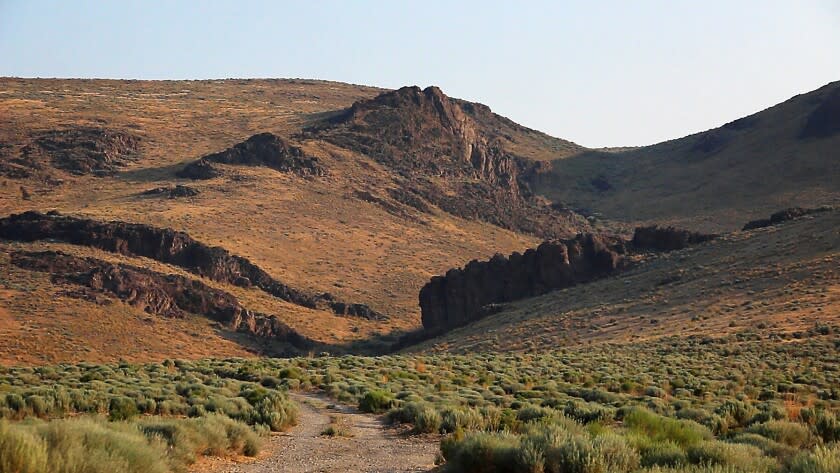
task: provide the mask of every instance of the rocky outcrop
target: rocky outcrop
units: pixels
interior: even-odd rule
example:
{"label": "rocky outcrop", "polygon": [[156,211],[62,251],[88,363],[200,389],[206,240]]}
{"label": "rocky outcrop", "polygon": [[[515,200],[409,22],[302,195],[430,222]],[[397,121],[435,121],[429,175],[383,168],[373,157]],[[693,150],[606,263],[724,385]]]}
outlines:
{"label": "rocky outcrop", "polygon": [[394,171],[402,187],[398,195],[415,195],[447,212],[460,217],[482,220],[506,228],[553,238],[573,235],[587,227],[586,221],[568,210],[553,208],[533,195],[528,184],[529,175],[543,171],[546,164],[522,158],[508,149],[511,136],[506,134],[515,124],[494,114],[485,106],[449,98],[436,87],[405,87],[367,100],[360,101],[338,114],[305,130],[302,137],[321,139],[371,157]]}
{"label": "rocky outcrop", "polygon": [[248,310],[241,305],[235,296],[207,285],[199,281],[174,274],[164,274],[125,264],[115,264],[94,258],[82,258],[60,252],[44,251],[40,252],[16,252],[11,254],[11,262],[17,266],[30,270],[50,273],[53,281],[57,283],[80,285],[96,292],[114,296],[124,302],[148,313],[168,317],[182,318],[187,313],[194,313],[227,325],[230,329],[289,342],[295,347],[303,349],[311,347],[312,342],[299,334],[275,317]]}
{"label": "rocky outcrop", "polygon": [[226,150],[205,156],[189,164],[177,173],[177,177],[193,179],[209,179],[219,176],[220,172],[213,164],[223,164],[247,166],[261,166],[270,168],[280,172],[297,174],[303,176],[320,176],[325,174],[325,170],[321,165],[316,157],[306,155],[302,149],[270,133],[262,133],[253,136],[242,142]]}
{"label": "rocky outcrop", "polygon": [[660,251],[671,251],[683,249],[689,246],[709,241],[717,237],[719,235],[699,233],[672,227],[662,227],[654,225],[655,226],[641,227],[636,228],[631,242],[633,249],[641,251],[649,250]]}
{"label": "rocky outcrop", "polygon": [[386,319],[383,315],[362,304],[350,304],[335,300],[330,294],[311,294],[288,286],[276,280],[263,270],[245,258],[232,254],[220,247],[211,247],[195,240],[186,233],[171,229],[116,221],[106,222],[61,215],[55,212],[46,214],[30,211],[0,219],[0,238],[19,241],[56,240],[78,245],[88,246],[129,256],[142,256],[183,268],[193,273],[218,281],[245,287],[255,286],[280,299],[309,308],[330,310],[340,315],[379,320]]}
{"label": "rocky outcrop", "polygon": [[198,190],[188,186],[182,185],[176,185],[174,186],[167,186],[150,189],[142,192],[142,195],[149,196],[160,196],[172,199],[197,196],[200,192]]}
{"label": "rocky outcrop", "polygon": [[486,262],[472,261],[463,268],[450,269],[444,276],[435,276],[421,290],[419,296],[424,333],[412,335],[413,339],[422,339],[477,320],[499,311],[499,304],[531,297],[616,274],[632,265],[628,255],[653,251],[670,251],[711,240],[716,236],[677,229],[652,226],[637,228],[631,241],[605,235],[581,234],[573,239],[546,241],[534,249],[528,249],[523,254],[514,253],[507,257],[498,254]]}
{"label": "rocky outcrop", "polygon": [[139,158],[140,137],[120,130],[90,127],[68,127],[33,133],[15,146],[8,144],[0,146],[0,174],[12,178],[38,177],[49,183],[59,183],[62,181],[54,171],[59,170],[78,175],[104,176],[112,174],[121,168]]}
{"label": "rocky outcrop", "polygon": [[624,267],[625,242],[619,239],[587,234],[569,240],[551,241],[545,242],[535,249],[529,249],[522,254],[514,253],[508,257],[498,254],[486,262],[472,261],[463,268],[449,270],[445,276],[435,277],[421,289],[419,297],[424,329],[433,333],[463,325],[488,315],[493,309],[493,305],[539,295],[558,289],[593,280],[613,273]]}
{"label": "rocky outcrop", "polygon": [[760,219],[751,221],[744,225],[742,229],[743,231],[761,228],[764,228],[772,226],[807,215],[832,210],[832,207],[825,206],[827,207],[809,208],[794,207],[779,211],[773,214],[767,219]]}

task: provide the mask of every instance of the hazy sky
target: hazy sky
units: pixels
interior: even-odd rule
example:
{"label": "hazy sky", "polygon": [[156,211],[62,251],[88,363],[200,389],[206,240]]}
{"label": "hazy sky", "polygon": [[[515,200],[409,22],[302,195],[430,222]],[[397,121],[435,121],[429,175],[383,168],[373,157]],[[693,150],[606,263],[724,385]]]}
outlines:
{"label": "hazy sky", "polygon": [[318,1],[78,1],[0,0],[0,75],[31,77],[96,77],[158,79],[250,77],[290,77],[326,79],[394,88],[404,85],[439,85],[446,94],[487,104],[497,112],[523,124],[591,147],[647,144],[707,129],[840,79],[840,0],[820,0],[586,1]]}

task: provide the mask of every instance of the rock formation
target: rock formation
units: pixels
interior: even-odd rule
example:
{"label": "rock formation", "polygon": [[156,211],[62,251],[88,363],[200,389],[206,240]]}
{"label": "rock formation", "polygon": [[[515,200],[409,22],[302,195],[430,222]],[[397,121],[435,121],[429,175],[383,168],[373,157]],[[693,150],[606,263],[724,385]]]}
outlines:
{"label": "rock formation", "polygon": [[514,253],[508,257],[498,254],[486,262],[471,261],[462,269],[451,269],[443,276],[435,277],[421,289],[419,298],[422,312],[422,322],[425,329],[434,332],[463,325],[487,315],[488,306],[543,294],[550,291],[592,280],[615,272],[624,266],[625,241],[618,239],[586,234],[570,240],[550,241],[545,242],[535,249],[527,249],[524,254]]}
{"label": "rock formation", "polygon": [[832,207],[825,206],[827,207],[809,208],[794,207],[779,211],[773,214],[767,219],[760,219],[751,221],[744,225],[742,229],[743,231],[767,227],[775,225],[807,215],[832,210]]}
{"label": "rock formation", "polygon": [[706,234],[670,227],[655,226],[641,227],[636,228],[633,238],[631,242],[634,249],[639,250],[671,251],[683,249],[689,246],[709,241],[717,237],[717,235],[711,234]]}
{"label": "rock formation", "polygon": [[221,174],[214,164],[224,164],[250,166],[264,166],[281,172],[298,174],[304,176],[313,175],[317,176],[324,175],[325,171],[316,157],[306,155],[302,149],[270,133],[262,133],[253,136],[242,142],[226,150],[205,156],[189,164],[177,173],[177,177],[195,179],[210,179]]}
{"label": "rock formation", "polygon": [[637,229],[631,242],[603,235],[581,234],[573,239],[544,242],[535,249],[527,249],[524,254],[514,253],[508,257],[498,254],[486,262],[472,261],[463,268],[450,269],[444,276],[435,276],[420,290],[419,299],[422,314],[422,323],[427,337],[478,320],[499,310],[498,304],[536,296],[552,291],[615,274],[631,266],[627,254],[651,251],[669,251],[710,240],[716,237],[672,228],[642,227]]}
{"label": "rock formation", "polygon": [[186,197],[192,197],[197,195],[200,193],[198,190],[188,186],[182,185],[176,185],[174,186],[167,186],[155,188],[142,192],[142,195],[149,196],[162,196],[171,199]]}
{"label": "rock formation", "polygon": [[394,171],[403,189],[396,191],[398,195],[417,196],[456,216],[483,220],[502,227],[552,238],[573,235],[587,227],[586,221],[570,211],[553,208],[533,195],[527,182],[529,175],[543,171],[546,164],[522,158],[508,149],[506,130],[515,125],[491,112],[486,106],[449,98],[436,87],[406,87],[382,94],[372,99],[356,102],[349,108],[323,122],[309,128],[303,134],[303,138],[317,138],[371,157]]}
{"label": "rock formation", "polygon": [[168,317],[183,317],[185,312],[201,315],[222,323],[235,330],[286,341],[301,349],[309,348],[312,343],[275,317],[251,311],[243,307],[234,295],[208,286],[200,281],[173,274],[164,274],[125,264],[114,264],[94,258],[82,258],[60,252],[44,251],[40,252],[16,252],[11,254],[11,262],[17,266],[34,271],[49,272],[56,283],[81,285],[99,293],[109,294],[148,313]]}
{"label": "rock formation", "polygon": [[253,285],[280,299],[310,308],[331,310],[337,314],[382,321],[385,317],[363,304],[350,304],[338,301],[328,294],[310,294],[285,285],[245,258],[232,254],[220,247],[211,247],[195,240],[186,233],[171,229],[116,221],[106,222],[61,215],[55,212],[46,214],[30,211],[0,219],[0,238],[19,241],[58,240],[73,244],[93,247],[130,256],[141,256],[177,266],[210,279],[245,287]]}
{"label": "rock formation", "polygon": [[0,174],[12,178],[41,177],[45,182],[54,184],[62,182],[55,174],[55,170],[61,170],[80,175],[105,176],[138,159],[139,153],[140,137],[131,133],[105,128],[83,127],[70,127],[34,133],[16,146],[0,145]]}

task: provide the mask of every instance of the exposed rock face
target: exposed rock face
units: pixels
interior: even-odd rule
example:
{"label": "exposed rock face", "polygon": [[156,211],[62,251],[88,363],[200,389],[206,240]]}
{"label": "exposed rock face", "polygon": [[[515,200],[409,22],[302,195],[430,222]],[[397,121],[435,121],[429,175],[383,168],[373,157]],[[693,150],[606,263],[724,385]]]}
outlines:
{"label": "exposed rock face", "polygon": [[588,234],[569,240],[543,242],[537,249],[529,249],[524,254],[514,253],[507,258],[498,254],[486,262],[471,261],[462,269],[451,269],[443,276],[435,277],[421,289],[419,297],[424,328],[428,331],[437,332],[469,323],[490,314],[495,304],[536,296],[554,290],[585,282],[614,273],[624,266],[625,242],[618,239]]}
{"label": "exposed rock face", "polygon": [[200,193],[198,190],[188,186],[182,185],[176,185],[174,186],[168,186],[151,189],[143,192],[142,194],[148,196],[163,196],[171,199],[196,196]]}
{"label": "exposed rock face", "polygon": [[103,176],[111,174],[120,168],[139,158],[139,136],[121,131],[103,128],[83,127],[71,127],[37,133],[29,137],[29,141],[16,151],[10,146],[0,147],[0,173],[9,178],[23,178],[39,176],[50,183],[61,181],[51,172],[57,169],[80,175],[88,175]]}
{"label": "exposed rock face", "polygon": [[312,343],[275,317],[251,311],[242,307],[236,297],[226,292],[210,287],[199,281],[173,274],[164,274],[124,264],[114,264],[94,258],[82,258],[59,252],[46,251],[42,252],[16,252],[11,255],[11,263],[26,269],[50,273],[54,282],[77,284],[91,289],[95,292],[109,294],[148,313],[168,317],[183,317],[185,312],[197,314],[228,325],[231,329],[286,341],[299,348],[308,348]]}
{"label": "exposed rock face", "polygon": [[177,173],[178,177],[194,179],[210,179],[221,174],[213,165],[215,163],[250,166],[264,166],[281,172],[298,174],[304,176],[313,175],[317,176],[324,175],[325,171],[316,157],[306,156],[302,149],[270,133],[262,133],[253,136],[242,142],[226,150],[205,156],[189,164],[183,169]]}
{"label": "exposed rock face", "polygon": [[421,289],[419,297],[425,334],[414,334],[414,339],[421,339],[472,322],[499,311],[498,304],[536,296],[555,290],[613,275],[631,266],[627,255],[638,252],[675,250],[713,239],[716,235],[708,235],[672,228],[653,227],[638,227],[631,241],[603,235],[581,234],[573,239],[544,242],[535,249],[527,249],[524,254],[514,253],[508,257],[498,254],[486,262],[471,261],[463,269],[451,269],[443,276],[434,277]]}
{"label": "exposed rock face", "polygon": [[448,212],[461,217],[483,220],[506,228],[540,235],[548,238],[573,235],[586,226],[585,219],[580,219],[571,211],[553,209],[533,196],[527,183],[529,175],[540,172],[546,164],[525,159],[506,149],[504,134],[498,131],[514,125],[494,114],[486,106],[448,98],[436,87],[405,87],[368,100],[361,101],[328,120],[307,130],[303,136],[318,138],[369,156],[394,170],[400,177],[403,195],[416,195]]}
{"label": "exposed rock face", "polygon": [[670,227],[661,227],[655,226],[642,227],[636,228],[631,244],[635,250],[671,251],[685,248],[689,246],[709,241],[717,237],[717,235],[711,234],[706,234]]}
{"label": "exposed rock face", "polygon": [[79,245],[89,246],[125,255],[146,257],[177,266],[210,279],[245,287],[253,285],[274,296],[286,301],[311,308],[331,310],[338,314],[380,320],[386,318],[363,304],[349,304],[337,301],[329,294],[310,294],[290,287],[276,280],[263,270],[245,258],[232,254],[220,247],[211,247],[195,240],[186,233],[167,228],[162,228],[116,221],[106,222],[60,215],[54,212],[47,214],[31,211],[0,219],[0,238],[19,241],[33,241],[51,239]]}
{"label": "exposed rock face", "polygon": [[748,222],[742,229],[744,231],[772,226],[807,215],[832,210],[832,207],[808,208],[792,207],[772,214],[769,219],[760,219]]}
{"label": "exposed rock face", "polygon": [[823,98],[819,106],[810,113],[800,135],[801,138],[823,138],[828,137],[840,132],[840,86]]}

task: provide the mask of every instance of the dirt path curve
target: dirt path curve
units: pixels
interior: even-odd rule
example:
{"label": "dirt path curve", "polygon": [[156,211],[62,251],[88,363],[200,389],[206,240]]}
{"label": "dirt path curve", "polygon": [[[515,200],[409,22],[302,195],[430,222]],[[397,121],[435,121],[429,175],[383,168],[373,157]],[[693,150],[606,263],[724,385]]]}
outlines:
{"label": "dirt path curve", "polygon": [[[246,463],[221,465],[211,470],[215,473],[415,473],[432,471],[439,444],[437,439],[423,436],[405,436],[384,425],[380,418],[345,406],[333,406],[327,398],[309,393],[292,393],[291,397],[300,405],[298,425],[284,434],[272,436],[264,445],[265,454],[252,463]],[[321,432],[330,424],[330,415],[339,415],[353,437],[322,437]]]}

